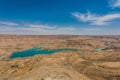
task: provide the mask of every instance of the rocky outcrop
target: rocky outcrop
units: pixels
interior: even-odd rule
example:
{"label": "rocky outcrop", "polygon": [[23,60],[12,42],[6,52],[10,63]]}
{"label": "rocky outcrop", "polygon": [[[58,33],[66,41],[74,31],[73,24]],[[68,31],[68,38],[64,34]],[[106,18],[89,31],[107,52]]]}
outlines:
{"label": "rocky outcrop", "polygon": [[[8,35],[4,36],[0,36],[0,45],[1,43],[0,50],[0,80],[120,80],[120,54],[119,47],[117,50],[111,49],[112,50],[96,51],[93,49],[97,48],[101,48],[106,46],[106,42],[110,44],[107,44],[108,47],[114,43],[114,46],[116,46],[115,42],[118,46],[119,44],[119,40],[111,36],[108,40],[106,37],[98,37],[70,36],[58,36],[60,37],[54,36],[11,36]],[[19,51],[31,48],[35,46],[39,46],[46,43],[52,43],[52,45],[44,47],[43,49],[47,49],[66,48],[74,48],[87,50],[85,52],[73,51],[75,52],[69,51],[71,52],[61,52],[53,54],[47,55],[36,55],[31,57],[23,58],[9,59],[9,56],[15,51]]]}

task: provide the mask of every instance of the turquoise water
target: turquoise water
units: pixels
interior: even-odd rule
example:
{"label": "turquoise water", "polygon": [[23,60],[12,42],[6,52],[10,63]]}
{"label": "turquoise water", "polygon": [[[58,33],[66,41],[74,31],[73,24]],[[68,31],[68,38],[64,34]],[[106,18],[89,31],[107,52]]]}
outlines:
{"label": "turquoise water", "polygon": [[97,48],[94,50],[99,51],[106,50],[108,48]]}
{"label": "turquoise water", "polygon": [[77,51],[77,49],[67,48],[59,49],[47,50],[39,49],[42,47],[36,47],[31,49],[30,49],[19,52],[15,52],[9,57],[12,58],[22,58],[36,55],[37,54],[52,54],[57,52],[66,51]]}

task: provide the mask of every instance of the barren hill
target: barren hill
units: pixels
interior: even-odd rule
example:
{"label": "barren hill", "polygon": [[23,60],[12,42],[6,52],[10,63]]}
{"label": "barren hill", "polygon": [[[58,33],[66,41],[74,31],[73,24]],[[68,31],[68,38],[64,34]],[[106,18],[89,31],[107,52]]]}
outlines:
{"label": "barren hill", "polygon": [[[90,36],[92,37],[86,36],[59,36],[61,37],[55,36],[14,36],[9,36],[11,35],[3,36],[4,35],[0,36],[0,45],[1,43],[0,50],[0,76],[0,80],[119,80],[120,78],[120,59],[119,36],[115,37],[110,36],[109,38],[105,36],[100,37]],[[73,52],[59,52],[52,54],[36,55],[31,57],[21,58],[10,59],[9,56],[15,51],[20,51],[24,50],[37,46],[45,44],[46,43],[50,43],[53,45],[47,46],[46,46],[42,49],[48,49],[67,48],[73,48],[82,49],[86,51],[84,52],[75,51]],[[107,48],[104,50],[94,50],[97,48]]]}

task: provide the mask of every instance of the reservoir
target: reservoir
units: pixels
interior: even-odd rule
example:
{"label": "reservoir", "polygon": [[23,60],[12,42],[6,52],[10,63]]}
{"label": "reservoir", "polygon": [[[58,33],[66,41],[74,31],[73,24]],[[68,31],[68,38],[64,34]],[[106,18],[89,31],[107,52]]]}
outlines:
{"label": "reservoir", "polygon": [[52,54],[57,52],[66,51],[77,51],[79,49],[66,48],[55,49],[51,50],[48,50],[44,49],[46,50],[39,48],[35,47],[37,48],[33,48],[26,50],[18,52],[11,53],[13,54],[9,57],[12,58],[22,58],[32,56],[39,54]]}

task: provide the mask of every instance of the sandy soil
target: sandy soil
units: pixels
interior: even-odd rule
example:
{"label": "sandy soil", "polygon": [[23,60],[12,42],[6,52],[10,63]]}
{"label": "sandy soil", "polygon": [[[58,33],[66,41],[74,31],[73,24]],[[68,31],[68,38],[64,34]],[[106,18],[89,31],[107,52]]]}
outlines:
{"label": "sandy soil", "polygon": [[[120,80],[120,36],[90,36],[92,37],[86,36],[31,36],[23,35],[25,36],[15,35],[0,35],[0,80]],[[51,43],[53,45],[47,46],[46,46],[42,49],[48,49],[67,48],[73,48],[82,49],[86,51],[84,52],[77,52],[79,51],[73,52],[61,52],[49,55],[36,55],[32,57],[23,58],[17,59],[19,58],[13,59],[9,59],[9,57],[13,52],[25,50],[33,47],[42,45],[47,43]],[[97,51],[94,49],[99,48],[104,48],[107,47],[107,49],[105,50]]]}

